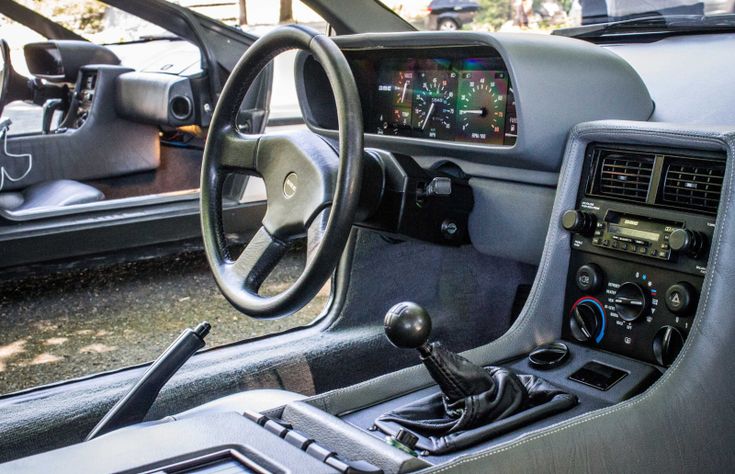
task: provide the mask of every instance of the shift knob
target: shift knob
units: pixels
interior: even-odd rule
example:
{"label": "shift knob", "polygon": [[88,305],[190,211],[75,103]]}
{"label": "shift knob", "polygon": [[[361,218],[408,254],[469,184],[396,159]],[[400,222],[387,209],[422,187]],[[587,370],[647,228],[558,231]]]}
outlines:
{"label": "shift knob", "polygon": [[431,319],[426,310],[417,304],[412,302],[402,302],[395,305],[389,309],[385,316],[384,323],[384,329],[387,337],[392,344],[398,348],[413,349],[417,349],[425,346],[431,333],[432,326]]}

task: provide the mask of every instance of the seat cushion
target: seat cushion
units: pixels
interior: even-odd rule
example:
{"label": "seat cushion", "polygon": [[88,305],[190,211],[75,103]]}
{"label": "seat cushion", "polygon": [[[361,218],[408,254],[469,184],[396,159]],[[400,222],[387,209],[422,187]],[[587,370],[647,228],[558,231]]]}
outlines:
{"label": "seat cushion", "polygon": [[62,179],[42,182],[30,186],[19,192],[0,193],[0,209],[17,212],[50,207],[59,207],[96,202],[104,199],[104,194],[95,188],[86,184],[71,180]]}

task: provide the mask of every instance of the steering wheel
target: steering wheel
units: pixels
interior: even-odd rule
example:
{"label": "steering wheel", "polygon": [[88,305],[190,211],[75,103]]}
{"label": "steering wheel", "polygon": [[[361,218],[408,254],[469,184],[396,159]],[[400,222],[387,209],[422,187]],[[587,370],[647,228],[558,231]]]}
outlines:
{"label": "steering wheel", "polygon": [[[362,174],[363,136],[362,110],[355,81],[346,58],[331,39],[307,27],[290,25],[278,28],[258,39],[243,55],[226,82],[212,117],[204,152],[201,182],[201,223],[206,254],[218,287],[233,306],[248,316],[266,319],[291,315],[311,301],[333,273],[345,246],[357,211]],[[310,51],[325,71],[336,100],[339,143],[336,150],[322,138],[308,131],[258,135],[246,135],[237,131],[235,120],[244,96],[260,71],[277,55],[292,48]],[[261,176],[266,184],[267,210],[259,229],[238,257],[231,255],[226,244],[222,221],[222,187],[225,177],[232,172]],[[307,244],[311,250],[304,271],[290,288],[273,296],[259,296],[258,289],[288,250],[289,243],[306,235],[311,241]]]}

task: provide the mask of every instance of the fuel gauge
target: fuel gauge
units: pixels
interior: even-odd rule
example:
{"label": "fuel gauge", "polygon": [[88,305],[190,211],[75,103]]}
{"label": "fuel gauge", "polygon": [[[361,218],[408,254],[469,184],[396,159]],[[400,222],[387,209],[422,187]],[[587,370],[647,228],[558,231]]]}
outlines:
{"label": "fuel gauge", "polygon": [[377,128],[376,133],[386,135],[409,135],[411,128],[411,109],[412,103],[413,71],[398,71],[393,74],[390,83],[379,85],[380,102],[382,103],[381,111],[377,119]]}

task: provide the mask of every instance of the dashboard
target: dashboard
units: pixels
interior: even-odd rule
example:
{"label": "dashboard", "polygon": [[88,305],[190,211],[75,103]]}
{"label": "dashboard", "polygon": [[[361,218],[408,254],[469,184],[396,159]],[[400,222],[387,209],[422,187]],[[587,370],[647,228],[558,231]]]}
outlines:
{"label": "dashboard", "polygon": [[411,57],[402,59],[388,58],[376,60],[366,59],[353,60],[351,64],[362,88],[362,94],[368,105],[365,109],[365,133],[499,145],[514,145],[517,135],[517,121],[514,96],[508,72],[500,57],[446,58],[429,58]]}
{"label": "dashboard", "polygon": [[[438,160],[450,158],[459,160],[467,173],[493,173],[485,164],[506,168],[557,172],[570,130],[580,122],[603,119],[646,120],[653,110],[653,103],[639,76],[619,56],[589,43],[535,35],[491,34],[475,32],[413,32],[409,35],[384,33],[334,37],[334,41],[344,53],[356,83],[362,109],[365,146]],[[295,85],[304,122],[314,132],[330,139],[337,138],[338,122],[334,96],[325,72],[318,60],[309,51],[300,51],[295,61]]]}
{"label": "dashboard", "polygon": [[514,93],[509,74],[504,62],[494,50],[486,48],[446,48],[439,50],[406,50],[367,54],[363,51],[349,51],[347,56],[358,86],[363,104],[365,132],[378,135],[408,137],[435,140],[510,146],[515,145],[518,129]]}

